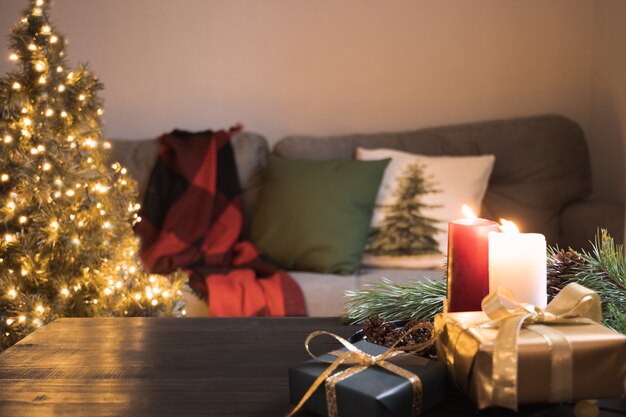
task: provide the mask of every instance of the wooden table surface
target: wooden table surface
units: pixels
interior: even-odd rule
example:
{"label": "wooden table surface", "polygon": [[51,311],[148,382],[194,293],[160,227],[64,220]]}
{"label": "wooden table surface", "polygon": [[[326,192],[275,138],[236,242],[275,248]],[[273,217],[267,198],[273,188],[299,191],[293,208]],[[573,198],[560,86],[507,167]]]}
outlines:
{"label": "wooden table surface", "polygon": [[[289,409],[287,369],[308,359],[303,346],[304,339],[311,331],[323,329],[348,337],[356,328],[341,325],[338,319],[316,318],[283,318],[181,319],[159,318],[66,319],[58,320],[38,330],[0,355],[0,417],[36,417],[59,416],[85,417],[238,416],[284,416]],[[460,395],[453,393],[445,403],[425,416],[471,416],[477,414],[472,405]],[[572,416],[571,409],[565,406],[526,409],[518,415],[546,416]],[[314,344],[314,350],[321,353],[337,348],[330,338]],[[478,415],[502,415],[501,411],[490,410]],[[606,406],[618,409],[623,403],[618,401]],[[604,410],[602,416],[622,415]]]}

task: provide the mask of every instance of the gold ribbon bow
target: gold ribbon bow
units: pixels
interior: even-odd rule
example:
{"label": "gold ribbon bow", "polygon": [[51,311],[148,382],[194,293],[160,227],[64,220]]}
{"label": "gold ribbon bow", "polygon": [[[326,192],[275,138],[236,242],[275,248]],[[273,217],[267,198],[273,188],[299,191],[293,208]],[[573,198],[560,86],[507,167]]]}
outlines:
{"label": "gold ribbon bow", "polygon": [[550,402],[556,402],[572,399],[573,364],[571,348],[567,339],[561,332],[546,325],[555,324],[587,324],[601,321],[601,301],[595,292],[575,283],[569,283],[544,310],[531,304],[518,303],[511,292],[504,288],[499,288],[494,292],[485,297],[482,303],[482,310],[492,319],[478,326],[484,328],[498,328],[498,333],[493,346],[493,365],[492,369],[493,391],[493,404],[517,410],[518,345],[519,330],[523,327],[541,335],[551,348],[551,385]]}
{"label": "gold ribbon bow", "polygon": [[[371,355],[364,352],[340,336],[326,331],[316,331],[309,334],[305,342],[305,347],[310,356],[318,361],[330,364],[318,377],[304,395],[300,401],[286,417],[292,417],[306,402],[320,385],[325,382],[325,387],[328,413],[328,417],[338,417],[338,412],[336,390],[336,384],[372,366],[379,366],[410,381],[413,393],[412,415],[417,417],[421,408],[422,400],[422,386],[420,378],[413,373],[388,361],[392,357],[409,352],[418,352],[432,345],[436,341],[433,336],[427,341],[414,346],[406,347],[396,347],[397,344],[410,334],[420,329],[429,329],[434,336],[434,328],[430,323],[421,322],[412,327],[387,351],[379,355]],[[338,358],[333,361],[319,358],[310,351],[309,345],[312,339],[321,335],[327,335],[334,338],[347,348],[347,351],[335,351],[327,353]],[[332,372],[342,364],[352,366],[331,376]]]}

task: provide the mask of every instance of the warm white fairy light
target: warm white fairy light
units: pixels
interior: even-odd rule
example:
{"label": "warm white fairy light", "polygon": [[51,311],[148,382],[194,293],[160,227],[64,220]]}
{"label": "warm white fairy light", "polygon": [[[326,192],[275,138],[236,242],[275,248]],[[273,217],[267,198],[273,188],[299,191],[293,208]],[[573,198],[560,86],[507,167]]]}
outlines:
{"label": "warm white fairy light", "polygon": [[55,231],[57,231],[58,230],[60,226],[58,222],[56,221],[52,221],[50,224],[51,229]]}
{"label": "warm white fairy light", "polygon": [[184,309],[181,310],[181,315],[184,316],[188,315],[187,314],[187,311]]}
{"label": "warm white fairy light", "polygon": [[40,60],[35,62],[35,70],[39,72],[41,72],[45,71],[47,66],[46,67],[46,63]]}
{"label": "warm white fairy light", "polygon": [[37,7],[33,9],[33,15],[37,16],[41,16],[43,12],[41,8]]}
{"label": "warm white fairy light", "polygon": [[112,293],[111,289],[107,288],[104,289],[104,294],[106,295],[110,295]]}
{"label": "warm white fairy light", "polygon": [[21,276],[27,276],[28,274],[28,270],[27,270],[23,268],[22,268],[20,272]]}
{"label": "warm white fairy light", "polygon": [[12,88],[15,90],[20,90],[21,88],[21,84],[17,81],[12,84]]}
{"label": "warm white fairy light", "polygon": [[75,191],[71,189],[67,190],[65,194],[69,197],[71,197],[75,195]]}
{"label": "warm white fairy light", "polygon": [[22,316],[19,316],[18,320],[21,324],[22,323],[26,321],[26,317],[24,315],[20,315]]}
{"label": "warm white fairy light", "polygon": [[68,142],[72,142],[74,139],[75,138],[71,135],[70,134],[67,138],[67,139]]}
{"label": "warm white fairy light", "polygon": [[134,265],[130,267],[129,270],[130,273],[133,274],[135,273],[137,269],[136,266],[134,266]]}
{"label": "warm white fairy light", "polygon": [[40,145],[37,146],[37,150],[40,152],[44,152],[45,151],[45,147],[44,146],[40,144]]}
{"label": "warm white fairy light", "polygon": [[35,51],[37,48],[35,44],[32,43],[28,45],[28,49],[32,51]]}
{"label": "warm white fairy light", "polygon": [[5,144],[8,144],[12,142],[13,140],[12,136],[10,135],[5,135],[3,139]]}
{"label": "warm white fairy light", "polygon": [[39,318],[35,318],[32,322],[34,323],[32,324],[38,327],[40,327],[42,324],[41,320]]}
{"label": "warm white fairy light", "polygon": [[119,171],[123,174],[126,174],[127,173],[127,169],[125,168],[123,168]]}
{"label": "warm white fairy light", "polygon": [[60,187],[63,184],[61,179],[59,178],[55,178],[54,182],[53,182],[55,185]]}
{"label": "warm white fairy light", "polygon": [[72,241],[72,245],[73,244],[76,246],[80,245],[80,240],[78,238],[74,238]]}
{"label": "warm white fairy light", "polygon": [[50,117],[54,115],[54,110],[53,110],[50,108],[49,108],[45,110],[45,116]]}
{"label": "warm white fairy light", "polygon": [[23,126],[25,126],[27,127],[32,125],[32,120],[30,118],[26,117],[24,118],[23,118],[21,122]]}
{"label": "warm white fairy light", "polygon": [[56,191],[54,194],[54,195],[55,198],[59,198],[61,196],[61,192],[60,191]]}
{"label": "warm white fairy light", "polygon": [[4,239],[6,243],[11,243],[15,241],[15,236],[12,234],[8,233],[4,235]]}
{"label": "warm white fairy light", "polygon": [[3,174],[1,175],[0,176],[0,180],[3,182],[7,182],[10,178],[8,174]]}
{"label": "warm white fairy light", "polygon": [[19,58],[17,54],[15,53],[11,53],[9,56],[9,60],[12,61],[17,61]]}
{"label": "warm white fairy light", "polygon": [[8,291],[8,295],[12,298],[15,299],[17,296],[17,291],[15,289],[11,289]]}
{"label": "warm white fairy light", "polygon": [[112,145],[111,144],[110,142],[105,142],[104,141],[103,146],[106,149],[110,149]]}
{"label": "warm white fairy light", "polygon": [[80,94],[78,98],[80,102],[81,101],[83,101],[87,98],[86,97],[84,94]]}
{"label": "warm white fairy light", "polygon": [[97,142],[91,138],[87,138],[84,142],[84,145],[90,147],[90,148],[94,148],[97,147]]}
{"label": "warm white fairy light", "polygon": [[21,224],[25,224],[28,220],[29,219],[25,216],[20,216],[19,219],[19,223]]}
{"label": "warm white fairy light", "polygon": [[51,164],[47,162],[43,164],[42,169],[43,171],[47,171],[51,169]]}
{"label": "warm white fairy light", "polygon": [[47,78],[43,75],[41,76],[40,76],[38,80],[39,84],[45,84],[47,82]]}
{"label": "warm white fairy light", "polygon": [[60,66],[59,65],[56,69],[57,73],[59,73],[63,72],[63,68]]}
{"label": "warm white fairy light", "polygon": [[63,296],[68,297],[70,293],[68,289],[66,288],[64,288],[60,290],[60,292]]}
{"label": "warm white fairy light", "polygon": [[69,74],[68,72],[67,79],[69,80],[73,80],[75,76],[74,72],[70,72]]}
{"label": "warm white fairy light", "polygon": [[97,108],[97,114],[99,115],[103,115],[104,112],[103,111],[100,107],[98,110]]}
{"label": "warm white fairy light", "polygon": [[10,319],[6,319],[6,324],[10,326],[14,321],[15,320],[8,318]]}
{"label": "warm white fairy light", "polygon": [[50,34],[51,32],[51,28],[50,26],[46,24],[47,25],[42,26],[41,31],[44,34]]}
{"label": "warm white fairy light", "polygon": [[157,299],[153,299],[151,302],[152,306],[156,306],[158,303]]}
{"label": "warm white fairy light", "polygon": [[35,5],[39,7],[43,6],[44,2],[44,0],[36,0],[36,1]]}
{"label": "warm white fairy light", "polygon": [[50,43],[54,44],[57,43],[58,39],[59,38],[55,35],[52,35],[50,38]]}
{"label": "warm white fairy light", "polygon": [[139,301],[142,297],[140,293],[135,293],[134,296],[135,300]]}
{"label": "warm white fairy light", "polygon": [[10,200],[7,204],[7,208],[12,211],[14,211],[16,207],[16,206],[15,202],[11,201]]}
{"label": "warm white fairy light", "polygon": [[111,223],[107,221],[108,222],[103,223],[102,228],[106,229],[110,229],[112,227]]}
{"label": "warm white fairy light", "polygon": [[38,305],[35,309],[38,313],[43,314],[45,311],[44,307],[42,305]]}
{"label": "warm white fairy light", "polygon": [[62,118],[66,118],[68,115],[69,114],[65,111],[62,111],[60,114],[60,115]]}
{"label": "warm white fairy light", "polygon": [[57,89],[60,92],[64,92],[66,90],[66,86],[63,84],[62,84],[58,86]]}

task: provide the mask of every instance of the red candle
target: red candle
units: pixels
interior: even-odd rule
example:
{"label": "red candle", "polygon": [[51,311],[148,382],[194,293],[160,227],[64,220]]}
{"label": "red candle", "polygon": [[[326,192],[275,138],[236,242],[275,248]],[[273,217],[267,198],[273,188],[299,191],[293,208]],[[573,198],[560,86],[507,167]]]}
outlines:
{"label": "red candle", "polygon": [[447,293],[448,311],[452,312],[467,311],[480,311],[483,298],[489,293],[489,260],[488,233],[492,231],[499,232],[499,224],[489,220],[474,217],[472,218],[461,219],[449,222],[448,231]]}

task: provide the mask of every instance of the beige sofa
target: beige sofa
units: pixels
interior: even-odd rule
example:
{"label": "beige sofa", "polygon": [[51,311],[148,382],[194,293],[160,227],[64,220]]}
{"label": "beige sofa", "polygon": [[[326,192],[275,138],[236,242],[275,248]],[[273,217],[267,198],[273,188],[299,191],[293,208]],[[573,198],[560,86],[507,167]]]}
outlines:
{"label": "beige sofa", "polygon": [[[566,118],[554,115],[532,117],[439,127],[406,132],[352,135],[329,137],[290,136],[282,139],[274,145],[272,152],[285,158],[306,160],[351,159],[357,147],[374,148],[388,148],[429,155],[471,155],[492,154],[497,157],[482,208],[482,217],[496,219],[503,217],[515,220],[524,225],[525,230],[544,233],[549,243],[578,248],[586,246],[599,226],[608,228],[617,239],[621,241],[624,222],[624,206],[619,204],[588,200],[591,193],[591,175],[588,151],[583,132],[577,124]],[[362,269],[352,276],[340,276],[297,271],[289,271],[303,289],[310,316],[336,316],[341,313],[344,302],[343,291],[365,288],[368,283],[379,281],[384,277],[396,282],[405,282],[426,277],[442,278],[443,270],[416,270]],[[265,138],[255,133],[241,132],[233,138],[237,167],[242,185],[246,226],[250,223],[263,181],[263,172],[270,149]],[[113,140],[112,160],[121,162],[137,180],[142,195],[157,156],[158,146],[156,140]],[[187,309],[190,316],[206,316],[208,309],[206,304],[190,293],[186,293]]]}

